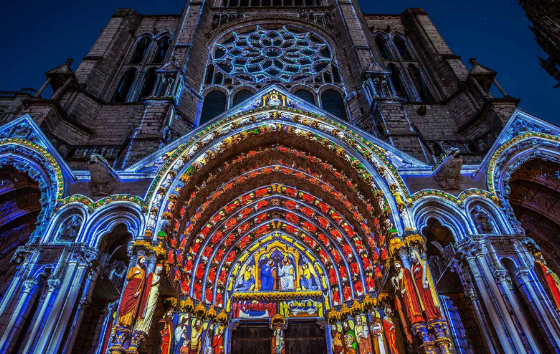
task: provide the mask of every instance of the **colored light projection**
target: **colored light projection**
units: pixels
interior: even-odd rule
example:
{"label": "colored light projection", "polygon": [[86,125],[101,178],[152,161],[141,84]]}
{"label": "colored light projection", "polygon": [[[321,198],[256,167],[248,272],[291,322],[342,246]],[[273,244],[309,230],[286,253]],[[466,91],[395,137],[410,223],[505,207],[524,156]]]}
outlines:
{"label": "colored light projection", "polygon": [[242,268],[235,282],[234,290],[243,292],[252,291],[284,291],[307,290],[316,290],[320,289],[320,282],[315,269],[313,265],[309,259],[292,247],[288,247],[284,244],[278,241],[273,241],[270,245],[259,249],[255,254]]}
{"label": "colored light projection", "polygon": [[170,312],[160,324],[161,329],[160,334],[162,341],[160,348],[161,354],[201,354],[206,353],[221,354],[225,353],[225,346],[227,327],[225,322],[226,318],[223,314],[218,317],[213,309],[206,310],[197,306],[192,313],[186,312],[178,312],[174,313]]}
{"label": "colored light projection", "polygon": [[241,80],[258,83],[269,82],[295,82],[318,74],[325,70],[331,61],[331,52],[324,40],[315,35],[308,32],[300,32],[294,29],[289,29],[285,26],[280,29],[266,29],[257,25],[253,31],[242,33],[233,32],[224,40],[215,46],[213,59],[214,65],[227,74]]}

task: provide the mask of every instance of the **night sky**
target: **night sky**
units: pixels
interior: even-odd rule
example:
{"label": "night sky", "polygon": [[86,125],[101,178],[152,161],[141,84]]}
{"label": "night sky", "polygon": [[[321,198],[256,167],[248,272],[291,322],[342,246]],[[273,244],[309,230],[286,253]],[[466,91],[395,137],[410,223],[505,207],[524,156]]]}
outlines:
{"label": "night sky", "polygon": [[[478,62],[498,72],[497,78],[509,95],[522,99],[520,107],[530,113],[560,126],[560,88],[552,89],[556,82],[539,65],[537,56],[547,57],[533,39],[526,15],[516,0],[473,0],[469,1],[419,0],[388,1],[359,0],[363,13],[386,14],[398,14],[410,7],[424,7],[454,53],[462,57],[465,63],[473,56]],[[87,1],[73,0],[28,1],[2,0],[0,4],[0,31],[3,35],[0,44],[0,91],[15,91],[24,87],[39,88],[45,80],[44,72],[61,64],[69,57],[75,58],[74,70],[89,50],[117,8],[133,8],[144,14],[179,14],[185,2],[181,0],[94,0]]]}

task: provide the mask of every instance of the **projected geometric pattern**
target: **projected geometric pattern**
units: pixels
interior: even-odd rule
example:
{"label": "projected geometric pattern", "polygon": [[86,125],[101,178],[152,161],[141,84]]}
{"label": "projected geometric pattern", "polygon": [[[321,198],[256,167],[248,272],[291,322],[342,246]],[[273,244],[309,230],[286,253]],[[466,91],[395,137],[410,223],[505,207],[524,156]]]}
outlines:
{"label": "projected geometric pattern", "polygon": [[318,74],[328,67],[331,61],[331,53],[326,43],[311,33],[299,33],[288,30],[285,26],[280,29],[267,29],[257,26],[255,30],[241,34],[234,32],[223,42],[215,46],[213,61],[215,66],[227,74],[238,79],[255,83],[270,82],[295,82]]}

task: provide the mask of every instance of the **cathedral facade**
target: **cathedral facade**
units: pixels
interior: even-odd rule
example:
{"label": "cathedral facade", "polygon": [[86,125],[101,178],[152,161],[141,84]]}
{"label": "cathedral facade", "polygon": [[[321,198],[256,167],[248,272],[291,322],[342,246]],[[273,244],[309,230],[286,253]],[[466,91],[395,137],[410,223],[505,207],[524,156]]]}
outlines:
{"label": "cathedral facade", "polygon": [[[157,354],[318,353],[341,354],[467,353],[560,353],[560,128],[518,109],[519,99],[509,96],[497,81],[497,72],[470,58],[468,67],[447,45],[425,11],[416,7],[394,15],[364,15],[354,0],[188,0],[180,15],[142,15],[131,9],[118,9],[75,71],[71,60],[47,72],[42,88],[0,93],[0,353]],[[55,93],[44,98],[48,85]]]}

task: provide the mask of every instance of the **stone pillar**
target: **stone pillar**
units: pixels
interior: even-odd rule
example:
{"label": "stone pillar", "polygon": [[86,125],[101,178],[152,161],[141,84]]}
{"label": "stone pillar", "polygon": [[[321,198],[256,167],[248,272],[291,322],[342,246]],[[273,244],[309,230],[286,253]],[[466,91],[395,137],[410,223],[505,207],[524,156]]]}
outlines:
{"label": "stone pillar", "polygon": [[66,303],[66,299],[69,295],[68,294],[71,286],[76,275],[76,270],[78,262],[74,259],[69,261],[66,271],[59,290],[55,298],[52,306],[46,319],[36,347],[34,352],[41,353],[46,353],[50,341],[53,337],[54,331],[59,320],[60,315]]}
{"label": "stone pillar", "polygon": [[71,316],[76,306],[78,305],[77,300],[80,293],[80,289],[83,285],[84,279],[87,274],[88,264],[80,260],[71,286],[68,292],[54,332],[53,331],[52,339],[48,347],[47,353],[59,353],[59,348],[65,341],[63,340],[69,340],[69,337],[63,338],[68,327]]}
{"label": "stone pillar", "polygon": [[72,349],[78,333],[84,313],[87,309],[91,303],[91,298],[95,284],[98,273],[94,273],[90,271],[87,275],[86,284],[82,292],[82,296],[70,327],[70,331],[68,335],[68,339],[64,348],[62,352],[64,354],[72,352]]}
{"label": "stone pillar", "polygon": [[28,299],[30,295],[35,289],[38,281],[34,279],[28,279],[23,282],[21,298],[19,300],[13,313],[9,323],[0,341],[0,352],[5,353],[9,352],[10,348],[13,344],[14,327],[18,324],[24,315],[25,307],[29,304]]}
{"label": "stone pillar", "polygon": [[463,262],[458,259],[456,268],[459,275],[466,295],[470,300],[474,309],[478,325],[486,341],[487,347],[491,354],[496,354],[498,346],[496,343],[485,315],[485,312],[479,299],[473,284],[471,276],[469,272],[469,265],[467,261]]}
{"label": "stone pillar", "polygon": [[[504,352],[509,353],[527,353],[524,343],[508,307],[504,300],[503,296],[497,281],[491,268],[497,265],[497,258],[494,251],[488,249],[485,243],[486,236],[472,236],[471,238],[457,244],[458,256],[462,258],[465,263],[464,267],[469,270],[482,298],[481,301],[485,304],[488,315],[497,334],[499,343],[502,347]],[[483,312],[475,303],[475,308],[479,316],[479,322],[483,323],[484,317]],[[492,343],[488,343],[490,348]]]}
{"label": "stone pillar", "polygon": [[21,287],[24,278],[34,266],[36,260],[38,256],[38,253],[32,255],[31,253],[27,251],[24,247],[20,247],[16,252],[13,259],[20,257],[24,259],[13,278],[1,303],[0,304],[0,314],[4,313],[8,307],[11,301],[13,301],[17,289]]}
{"label": "stone pillar", "polygon": [[50,305],[51,300],[53,295],[60,286],[61,283],[59,279],[51,279],[47,280],[48,290],[42,305],[39,310],[37,317],[29,335],[26,343],[22,352],[24,354],[32,354],[34,351],[35,338],[37,334],[43,323],[44,317]]}
{"label": "stone pillar", "polygon": [[436,354],[435,348],[434,344],[436,343],[431,339],[426,326],[423,322],[412,326],[412,332],[417,338],[420,343],[420,348],[422,351],[422,353],[429,354]]}
{"label": "stone pillar", "polygon": [[529,353],[533,350],[530,348],[537,348],[538,346],[532,334],[532,331],[528,324],[518,298],[515,293],[512,284],[512,279],[505,271],[495,271],[493,274],[501,294],[504,300],[504,303],[508,310],[508,313],[515,314],[515,316],[511,316],[511,320],[516,329],[523,344]]}

